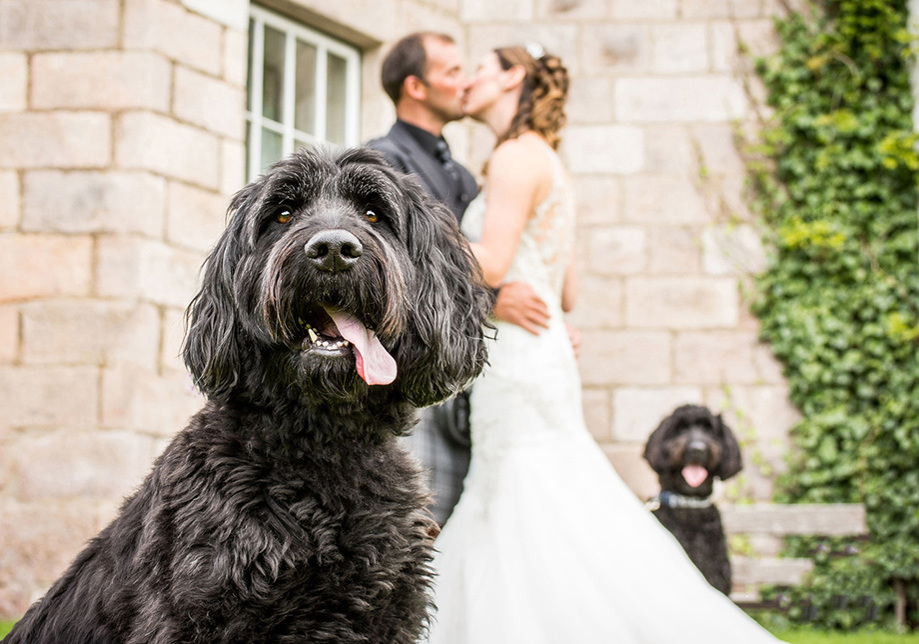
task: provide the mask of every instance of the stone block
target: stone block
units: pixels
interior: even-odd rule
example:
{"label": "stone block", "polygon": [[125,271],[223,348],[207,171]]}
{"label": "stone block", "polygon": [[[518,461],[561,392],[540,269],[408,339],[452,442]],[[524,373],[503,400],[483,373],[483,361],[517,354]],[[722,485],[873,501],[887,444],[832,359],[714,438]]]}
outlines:
{"label": "stone block", "polygon": [[643,445],[620,444],[618,445],[607,445],[602,448],[619,476],[640,500],[645,501],[655,496],[660,490],[657,476],[643,457]]}
{"label": "stone block", "polygon": [[601,22],[583,25],[583,35],[581,43],[581,55],[585,61],[591,61],[590,70],[593,74],[602,71],[620,73],[638,73],[651,70],[652,54],[650,32],[648,26],[637,24],[610,24]]}
{"label": "stone block", "polygon": [[657,26],[652,29],[653,48],[652,59],[652,70],[656,73],[667,74],[698,73],[708,71],[710,64],[708,34],[708,26],[704,23],[691,23],[682,21],[678,23]]}
{"label": "stone block", "polygon": [[737,325],[739,317],[739,294],[736,280],[727,278],[670,277],[635,277],[626,279],[626,322],[630,327],[677,329],[700,329],[731,328]]}
{"label": "stone block", "polygon": [[69,169],[103,167],[111,163],[111,124],[109,115],[93,112],[35,112],[29,113],[0,113],[0,168],[65,168]]}
{"label": "stone block", "polygon": [[112,48],[118,46],[120,4],[118,0],[18,0],[4,0],[0,5],[0,49],[29,51],[44,50],[70,50]]}
{"label": "stone block", "polygon": [[760,378],[754,356],[758,344],[755,333],[739,331],[709,331],[677,333],[674,348],[674,382],[681,384],[722,384],[726,385],[747,384],[756,384]]}
{"label": "stone block", "polygon": [[91,282],[92,238],[76,236],[27,235],[7,234],[0,236],[0,275],[15,276],[15,279],[0,279],[0,302],[59,296],[84,296],[88,294]]}
{"label": "stone block", "polygon": [[7,499],[0,499],[0,541],[3,545],[0,551],[0,613],[4,618],[19,619],[34,601],[38,599],[67,568],[89,539],[97,533],[98,529],[93,512],[93,502],[74,500],[69,503],[50,506],[45,502],[22,503]]}
{"label": "stone block", "polygon": [[241,88],[178,65],[175,70],[173,112],[179,118],[220,135],[239,140],[244,139],[245,121],[245,91]]}
{"label": "stone block", "polygon": [[617,121],[623,123],[692,122],[727,122],[745,116],[748,106],[747,98],[740,80],[724,76],[705,76],[662,78],[623,78],[616,81],[615,89]]}
{"label": "stone block", "polygon": [[701,272],[701,251],[699,237],[700,233],[696,228],[685,226],[655,226],[648,229],[648,274],[662,274],[685,275],[697,274]]}
{"label": "stone block", "polygon": [[705,124],[693,127],[691,133],[692,139],[699,153],[703,171],[705,175],[720,174],[732,174],[743,171],[745,166],[736,146],[734,128],[729,124]]}
{"label": "stone block", "polygon": [[69,172],[50,170],[26,172],[24,183],[24,205],[22,226],[25,231],[39,232],[48,231],[67,233],[136,233],[151,237],[163,237],[166,196],[166,179],[144,172],[108,171],[75,171]]}
{"label": "stone block", "polygon": [[736,19],[753,18],[762,16],[763,0],[729,0],[731,8],[731,17]]}
{"label": "stone block", "polygon": [[[186,369],[181,353],[186,330],[184,309],[172,308],[166,308],[163,315],[163,337],[160,358],[162,369],[185,373]],[[192,381],[189,375],[189,383]]]}
{"label": "stone block", "polygon": [[576,213],[578,225],[583,226],[589,224],[611,224],[620,221],[622,214],[622,190],[619,178],[604,176],[582,176],[573,177],[574,192],[576,201]]}
{"label": "stone block", "polygon": [[629,175],[641,171],[644,166],[644,141],[642,129],[633,127],[613,125],[573,126],[568,129],[562,149],[562,154],[571,173]]}
{"label": "stone block", "polygon": [[535,0],[463,0],[460,17],[463,22],[496,22],[501,21],[530,22],[534,20],[535,6]]}
{"label": "stone block", "polygon": [[649,225],[681,225],[706,223],[712,219],[701,194],[695,183],[686,177],[674,175],[642,175],[623,178],[624,194],[624,221]]}
{"label": "stone block", "polygon": [[246,184],[246,149],[242,142],[224,139],[220,141],[221,158],[219,188],[220,193],[225,196],[225,202],[228,207],[231,196]]}
{"label": "stone block", "polygon": [[712,410],[722,410],[725,420],[735,431],[739,438],[753,442],[761,449],[775,447],[783,451],[787,441],[790,428],[801,420],[801,415],[788,398],[788,389],[786,385],[764,385],[762,386],[733,386],[728,389],[720,388],[713,388],[706,393],[706,398]]}
{"label": "stone block", "polygon": [[648,388],[626,387],[615,390],[613,398],[613,432],[615,440],[644,445],[649,435],[657,428],[659,424],[679,406],[685,404],[701,404],[704,396],[700,388],[680,386]]}
{"label": "stone block", "polygon": [[[0,363],[11,363],[15,361],[19,354],[19,312],[17,307],[8,306],[0,306]],[[2,474],[0,474],[0,489],[2,489]]]}
{"label": "stone block", "polygon": [[761,18],[756,20],[747,20],[737,23],[737,38],[746,52],[745,57],[748,61],[774,53],[779,49],[779,39],[772,18]]}
{"label": "stone block", "polygon": [[246,30],[248,22],[248,0],[182,0],[182,4],[193,11],[233,29],[240,30]]}
{"label": "stone block", "polygon": [[165,112],[169,110],[171,91],[171,62],[163,56],[146,52],[103,51],[36,54],[32,60],[31,102],[33,107],[41,109],[94,109],[113,111],[121,109],[142,108]]}
{"label": "stone block", "polygon": [[698,156],[686,125],[669,125],[663,123],[643,128],[645,140],[645,170],[651,175],[667,175],[682,176],[688,178],[698,177]]}
{"label": "stone block", "polygon": [[601,388],[587,388],[582,391],[582,403],[585,422],[589,430],[595,439],[601,443],[608,442],[611,438],[610,413],[610,396],[608,390]]}
{"label": "stone block", "polygon": [[720,18],[727,18],[731,17],[731,13],[730,0],[681,0],[681,18],[690,20]]}
{"label": "stone block", "polygon": [[19,224],[21,207],[20,184],[18,173],[11,170],[9,171],[0,171],[0,230],[15,228]]}
{"label": "stone block", "polygon": [[244,26],[242,30],[229,29],[224,33],[223,62],[223,76],[224,80],[234,86],[245,89],[247,81],[248,72],[247,68],[248,60],[248,36],[247,27]]}
{"label": "stone block", "polygon": [[98,420],[98,369],[91,367],[0,367],[0,409],[4,410],[3,422],[10,427],[55,427],[64,425],[77,426],[94,426]]}
{"label": "stone block", "polygon": [[612,79],[593,76],[592,78],[580,78],[570,88],[569,97],[566,107],[566,112],[569,124],[606,124],[614,121],[613,104]]}
{"label": "stone block", "polygon": [[608,9],[606,0],[537,0],[536,11],[539,19],[555,22],[562,21],[593,21],[607,18]]}
{"label": "stone block", "polygon": [[164,0],[124,0],[124,35],[123,40],[126,49],[148,50],[162,53],[180,63],[216,76],[221,73],[222,59],[222,26],[212,19],[188,11],[180,5]]}
{"label": "stone block", "polygon": [[573,324],[580,328],[613,328],[621,326],[624,318],[623,311],[623,288],[620,279],[592,275],[588,273],[581,273],[578,279],[578,303],[572,313],[568,317]]}
{"label": "stone block", "polygon": [[611,0],[610,17],[616,20],[635,20],[666,21],[676,19],[678,12],[678,0],[643,0],[639,2],[634,0]]}
{"label": "stone block", "polygon": [[0,78],[4,79],[0,87],[0,112],[25,110],[27,105],[28,65],[26,55],[12,52],[0,53]]}
{"label": "stone block", "polygon": [[139,431],[159,437],[172,436],[187,425],[190,417],[204,405],[204,398],[194,390],[191,377],[186,372],[166,371],[159,373],[141,368],[135,365],[123,363],[116,367],[104,369],[102,391],[102,425],[107,428]]}
{"label": "stone block", "polygon": [[96,257],[96,276],[99,294],[103,297],[117,297],[150,302],[162,305],[184,308],[196,293],[200,268],[203,261],[203,254],[184,250],[157,242],[119,237],[105,237],[99,239]]}
{"label": "stone block", "polygon": [[122,167],[148,170],[208,188],[217,188],[219,181],[219,143],[217,137],[198,128],[177,122],[167,117],[151,113],[133,112],[122,115],[117,124],[115,155],[118,165]]}
{"label": "stone block", "polygon": [[25,502],[54,499],[103,499],[120,498],[126,495],[140,483],[151,467],[153,438],[127,432],[114,432],[59,430],[44,434],[30,433],[14,441],[9,460],[12,475],[14,497]]}
{"label": "stone block", "polygon": [[702,234],[703,264],[705,273],[711,275],[753,275],[761,273],[767,266],[766,252],[759,232],[750,225],[740,225],[729,228],[721,226],[708,226]]}
{"label": "stone block", "polygon": [[[732,73],[746,68],[746,64],[740,51],[738,40],[737,25],[732,21],[719,21],[712,22],[710,26],[712,53],[712,71]],[[707,0],[700,0],[706,3]]]}
{"label": "stone block", "polygon": [[[514,43],[538,42],[549,52],[560,57],[570,73],[576,77],[581,74],[580,55],[582,40],[581,25],[557,22],[549,23],[534,23],[498,22],[489,18],[489,22],[468,24],[466,32],[466,59],[473,68],[483,55],[498,47]],[[595,61],[591,61],[590,68],[585,73],[596,74]],[[488,0],[475,0],[484,5]]]}
{"label": "stone block", "polygon": [[29,364],[93,364],[101,366],[125,362],[140,365],[152,370],[156,369],[160,345],[160,315],[155,306],[133,303],[90,300],[35,302],[22,307],[23,361]]}
{"label": "stone block", "polygon": [[647,233],[643,228],[636,226],[596,226],[591,229],[588,243],[589,263],[591,270],[599,274],[614,275],[636,274],[645,270],[648,262],[648,248]]}
{"label": "stone block", "polygon": [[204,253],[213,247],[225,228],[227,199],[222,195],[177,182],[170,182],[168,202],[167,240],[172,243]]}
{"label": "stone block", "polygon": [[670,382],[671,372],[670,360],[671,350],[670,334],[662,331],[602,330],[584,329],[582,333],[582,339],[579,363],[582,379],[585,385],[599,386],[608,385],[661,385]]}

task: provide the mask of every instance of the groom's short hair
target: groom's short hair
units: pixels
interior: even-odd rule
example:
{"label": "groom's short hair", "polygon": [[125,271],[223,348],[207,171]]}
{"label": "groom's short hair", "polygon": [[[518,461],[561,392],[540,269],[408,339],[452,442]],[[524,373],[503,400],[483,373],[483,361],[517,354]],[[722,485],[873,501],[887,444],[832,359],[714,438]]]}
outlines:
{"label": "groom's short hair", "polygon": [[415,76],[426,82],[425,74],[427,63],[427,58],[424,40],[430,38],[437,39],[450,44],[455,44],[455,40],[450,35],[434,32],[417,32],[408,35],[399,40],[392,48],[383,60],[381,74],[382,88],[396,105],[400,99],[402,86],[406,78],[410,76]]}

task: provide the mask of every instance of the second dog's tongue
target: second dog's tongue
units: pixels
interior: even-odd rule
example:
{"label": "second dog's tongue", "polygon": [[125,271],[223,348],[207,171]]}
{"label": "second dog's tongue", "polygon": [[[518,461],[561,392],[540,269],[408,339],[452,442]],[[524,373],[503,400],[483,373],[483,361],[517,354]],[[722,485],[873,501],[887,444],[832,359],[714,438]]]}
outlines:
{"label": "second dog's tongue", "polygon": [[332,319],[340,334],[353,345],[356,358],[356,366],[358,374],[368,385],[384,385],[389,384],[395,380],[397,373],[397,366],[395,360],[385,349],[373,331],[367,328],[358,320],[342,311],[326,307],[326,311]]}
{"label": "second dog's tongue", "polygon": [[685,481],[693,488],[700,486],[706,479],[708,475],[708,471],[704,467],[696,465],[690,465],[685,467],[684,467],[681,473]]}

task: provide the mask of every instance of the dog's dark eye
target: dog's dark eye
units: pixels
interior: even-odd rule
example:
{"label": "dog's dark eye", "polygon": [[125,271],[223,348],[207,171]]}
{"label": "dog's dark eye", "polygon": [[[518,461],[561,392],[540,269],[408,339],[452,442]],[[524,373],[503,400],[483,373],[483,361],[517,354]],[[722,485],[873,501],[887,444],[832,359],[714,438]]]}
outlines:
{"label": "dog's dark eye", "polygon": [[365,213],[366,219],[371,223],[376,223],[380,221],[380,216],[374,211],[368,209]]}
{"label": "dog's dark eye", "polygon": [[292,214],[289,210],[285,209],[278,212],[276,216],[276,219],[279,223],[284,224],[288,223],[292,219]]}

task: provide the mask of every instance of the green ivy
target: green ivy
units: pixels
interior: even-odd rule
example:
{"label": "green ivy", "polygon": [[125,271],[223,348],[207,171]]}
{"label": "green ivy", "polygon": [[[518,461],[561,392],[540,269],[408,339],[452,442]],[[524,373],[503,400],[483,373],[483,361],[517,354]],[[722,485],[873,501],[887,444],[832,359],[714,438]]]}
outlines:
{"label": "green ivy", "polygon": [[791,617],[839,628],[892,619],[895,581],[911,599],[919,596],[919,267],[919,158],[911,114],[913,103],[908,70],[911,48],[906,0],[827,0],[806,16],[796,12],[776,21],[781,43],[779,53],[757,61],[757,72],[765,84],[772,115],[764,127],[761,141],[748,150],[748,168],[755,187],[753,201],[764,222],[771,255],[768,269],[759,279],[754,312],[762,322],[762,337],[784,364],[792,399],[804,417],[791,431],[794,445],[787,474],[779,479],[777,501],[795,503],[863,502],[868,511],[869,538],[841,555],[817,556],[838,547],[805,538],[789,545],[794,554],[813,556],[818,566],[808,585],[785,596]]}

